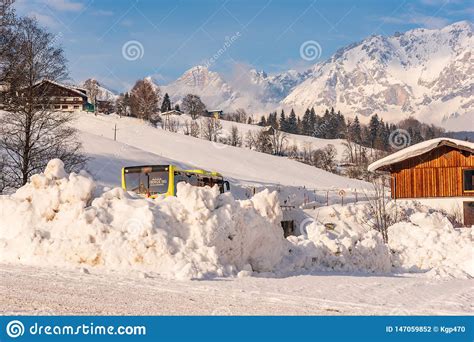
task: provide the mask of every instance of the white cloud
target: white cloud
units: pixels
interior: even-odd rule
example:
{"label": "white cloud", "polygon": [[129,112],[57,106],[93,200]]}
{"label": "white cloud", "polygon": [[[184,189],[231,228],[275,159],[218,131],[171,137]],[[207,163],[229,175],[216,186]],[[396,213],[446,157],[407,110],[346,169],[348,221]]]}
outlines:
{"label": "white cloud", "polygon": [[59,25],[58,21],[51,16],[41,13],[35,11],[31,11],[27,13],[27,16],[36,18],[39,23],[44,26],[46,26],[52,28],[57,28]]}
{"label": "white cloud", "polygon": [[433,6],[443,6],[449,4],[456,4],[462,2],[459,0],[421,0],[421,3],[426,5]]}
{"label": "white cloud", "polygon": [[429,16],[415,13],[413,14],[407,14],[397,17],[384,17],[380,18],[386,23],[401,24],[413,24],[428,29],[441,28],[449,24],[449,20],[443,17]]}
{"label": "white cloud", "polygon": [[53,9],[60,11],[72,11],[74,12],[81,11],[84,7],[83,3],[69,0],[42,0],[44,3]]}

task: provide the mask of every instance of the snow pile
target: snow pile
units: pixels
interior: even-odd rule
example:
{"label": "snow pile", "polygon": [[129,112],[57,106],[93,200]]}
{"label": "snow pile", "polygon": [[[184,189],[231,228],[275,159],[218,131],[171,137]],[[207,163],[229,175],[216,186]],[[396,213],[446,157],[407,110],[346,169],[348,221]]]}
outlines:
{"label": "snow pile", "polygon": [[434,276],[451,276],[459,278],[467,276],[474,276],[473,248],[472,239],[472,229],[455,230],[449,220],[439,212],[427,213],[420,212],[409,216],[409,222],[400,222],[389,227],[389,245],[393,252],[393,261],[394,267],[399,268],[403,271],[416,272],[428,272]]}
{"label": "snow pile", "polygon": [[217,188],[195,188],[187,184],[178,184],[177,197],[160,198],[155,201],[133,197],[119,188],[113,189],[93,199],[94,181],[85,173],[66,175],[61,160],[52,160],[44,173],[33,176],[30,182],[12,195],[0,198],[0,260],[33,264],[98,266],[113,269],[133,269],[156,272],[167,277],[183,279],[233,275],[242,270],[244,275],[253,271],[264,272],[271,271],[280,260],[286,244],[279,222],[281,214],[276,193],[262,192],[248,200],[236,201],[231,194],[220,194]]}
{"label": "snow pile", "polygon": [[248,276],[254,272],[284,275],[304,271],[333,271],[375,273],[404,272],[426,272],[431,276],[474,277],[473,265],[472,230],[456,231],[445,215],[422,206],[404,204],[390,207],[397,213],[397,223],[388,228],[389,244],[383,242],[381,234],[370,228],[371,213],[366,202],[343,206],[337,205],[321,208],[314,212],[316,219],[309,218],[300,225],[303,235],[284,239],[280,223],[282,216],[276,192],[263,191],[246,200],[235,200],[230,193],[220,194],[217,188],[197,188],[185,183],[178,184],[176,197],[159,198],[154,200],[137,197],[117,187],[94,197],[96,184],[86,172],[66,174],[61,160],[51,160],[43,174],[33,175],[29,183],[10,196],[0,196],[0,261],[42,265],[55,265],[87,267],[93,266],[108,269],[157,273],[167,278],[188,279],[222,276]]}
{"label": "snow pile", "polygon": [[290,237],[289,240],[294,244],[294,248],[287,259],[283,262],[283,269],[287,271],[292,270],[304,269],[318,271],[368,272],[375,273],[387,273],[391,271],[391,266],[390,251],[387,245],[383,243],[382,236],[377,232],[373,230],[362,232],[358,232],[344,228],[340,225],[333,228],[324,225],[318,222],[314,222],[306,226],[307,236]]}
{"label": "snow pile", "polygon": [[[337,205],[321,208],[317,212],[317,219],[305,227],[307,235],[292,239],[298,250],[294,254],[300,256],[293,258],[294,266],[320,270],[357,271],[411,273],[427,273],[428,276],[441,277],[445,276],[459,278],[474,277],[473,256],[473,242],[472,229],[455,230],[444,213],[429,208],[416,203],[401,203],[389,202],[387,212],[399,221],[388,228],[389,245],[384,243],[379,233],[370,228],[371,224],[372,214],[367,203],[352,204],[344,206]],[[330,223],[335,226],[328,228],[321,223]]]}

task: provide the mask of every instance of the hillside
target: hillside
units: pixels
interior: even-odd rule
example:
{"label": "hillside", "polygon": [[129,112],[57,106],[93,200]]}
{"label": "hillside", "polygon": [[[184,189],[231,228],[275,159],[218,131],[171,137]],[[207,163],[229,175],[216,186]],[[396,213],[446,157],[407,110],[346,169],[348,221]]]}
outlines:
{"label": "hillside", "polygon": [[[90,163],[93,172],[98,180],[110,185],[119,185],[120,175],[120,168],[127,165],[146,164],[175,163],[184,167],[197,167],[219,171],[235,183],[242,184],[281,185],[323,189],[330,188],[365,188],[369,185],[364,182],[336,175],[287,158],[274,156],[242,148],[223,145],[192,137],[155,128],[140,120],[133,118],[120,118],[114,115],[109,116],[78,113],[76,126],[80,131],[81,138],[86,153],[93,158]],[[299,139],[312,141],[320,146],[332,142],[314,138],[296,136],[292,139]],[[255,129],[260,127],[240,124],[241,129]],[[117,141],[113,141],[113,131],[115,123],[117,127]],[[334,141],[341,151],[341,141]],[[233,123],[225,122],[223,127],[227,127]]]}

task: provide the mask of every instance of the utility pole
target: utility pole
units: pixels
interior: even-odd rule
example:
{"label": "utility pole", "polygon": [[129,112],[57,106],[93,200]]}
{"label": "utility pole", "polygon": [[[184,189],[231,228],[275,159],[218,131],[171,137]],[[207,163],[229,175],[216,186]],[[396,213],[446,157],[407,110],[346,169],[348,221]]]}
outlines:
{"label": "utility pole", "polygon": [[114,129],[114,141],[116,141],[117,133],[118,128],[117,130],[117,124],[115,124],[114,127],[113,131]]}

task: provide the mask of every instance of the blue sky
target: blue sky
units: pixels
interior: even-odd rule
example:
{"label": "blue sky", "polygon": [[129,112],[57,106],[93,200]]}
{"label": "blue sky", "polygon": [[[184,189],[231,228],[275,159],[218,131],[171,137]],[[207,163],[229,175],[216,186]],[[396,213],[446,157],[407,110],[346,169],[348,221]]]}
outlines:
{"label": "blue sky", "polygon": [[[160,83],[165,84],[180,76],[184,71],[197,64],[207,64],[210,69],[226,74],[234,72],[236,64],[265,70],[270,73],[286,70],[291,68],[304,69],[330,56],[338,49],[373,34],[390,35],[397,31],[401,32],[417,27],[438,28],[460,20],[473,20],[474,8],[468,1],[452,0],[378,1],[234,0],[173,1],[131,0],[16,0],[16,7],[19,14],[35,16],[40,23],[56,34],[58,42],[63,46],[68,59],[71,78],[77,83],[91,76],[109,87],[119,91],[129,88],[138,79],[152,74]],[[317,42],[317,55],[305,59],[301,57],[300,48],[307,41]]]}

